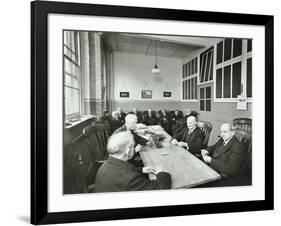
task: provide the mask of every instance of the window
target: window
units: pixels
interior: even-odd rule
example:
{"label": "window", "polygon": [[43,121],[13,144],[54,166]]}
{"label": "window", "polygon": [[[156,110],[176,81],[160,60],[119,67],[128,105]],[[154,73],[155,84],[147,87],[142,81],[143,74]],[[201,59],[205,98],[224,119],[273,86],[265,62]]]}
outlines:
{"label": "window", "polygon": [[209,86],[207,87],[200,88],[200,111],[211,111],[211,87]]}
{"label": "window", "polygon": [[78,33],[74,31],[64,31],[64,92],[65,114],[67,119],[79,117],[80,113],[80,88],[79,82],[80,84],[80,68],[79,70],[80,65],[79,56],[80,58],[79,49],[78,45],[79,41]]}
{"label": "window", "polygon": [[[247,53],[251,48],[251,40],[233,39],[225,39],[216,45],[216,79],[215,94],[217,99],[227,99],[229,100],[237,98],[244,93],[246,96],[246,89],[247,91],[247,96],[250,97],[251,93],[251,81],[252,77],[251,66],[251,61],[246,63],[247,59],[251,56],[251,53]],[[248,64],[247,65],[247,71],[244,65]],[[247,77],[247,79],[244,78]]]}
{"label": "window", "polygon": [[246,73],[246,82],[247,80],[246,87],[246,91],[247,97],[251,98],[252,96],[252,40],[250,39],[248,40],[247,41],[247,56]]}
{"label": "window", "polygon": [[197,57],[191,60],[187,63],[183,65],[183,76],[182,76],[184,80],[182,82],[182,96],[183,100],[196,100],[197,98],[197,85],[198,69]]}
{"label": "window", "polygon": [[212,48],[210,49],[209,49],[200,55],[200,83],[208,82],[213,80],[213,48]]}

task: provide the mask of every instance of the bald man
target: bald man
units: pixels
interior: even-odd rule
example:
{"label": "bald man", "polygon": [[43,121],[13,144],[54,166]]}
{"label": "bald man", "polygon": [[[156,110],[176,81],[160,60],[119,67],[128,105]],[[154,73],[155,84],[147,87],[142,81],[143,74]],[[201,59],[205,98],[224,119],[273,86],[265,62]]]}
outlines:
{"label": "bald man", "polygon": [[[219,141],[214,145],[202,150],[201,153],[203,160],[210,165],[210,167],[220,173],[225,178],[237,176],[244,160],[245,160],[246,154],[241,143],[239,141],[234,135],[235,133],[235,128],[229,123],[224,123],[221,127],[221,137]],[[230,181],[232,180],[227,180]]]}
{"label": "bald man", "polygon": [[186,121],[186,125],[174,135],[172,140],[171,143],[185,148],[189,151],[194,154],[200,154],[203,146],[204,136],[202,130],[198,127],[197,126],[197,120],[195,116],[191,115],[187,117]]}
{"label": "bald man", "polygon": [[135,131],[136,130],[137,120],[137,116],[133,114],[128,114],[125,118],[125,124],[121,127],[119,129],[115,130],[114,134],[124,131],[129,131],[134,135],[134,139],[136,144],[136,146],[141,145],[146,145],[149,141],[144,138],[137,135]]}
{"label": "bald man", "polygon": [[[95,183],[95,192],[106,192],[129,191],[148,190],[171,189],[171,178],[170,174],[166,172],[160,167],[153,168],[148,166],[141,168],[137,168],[128,162],[134,155],[134,142],[133,135],[128,131],[120,132],[111,136],[108,141],[107,149],[109,153],[109,157],[98,170]],[[156,175],[156,180],[149,180],[144,174],[152,173]]]}

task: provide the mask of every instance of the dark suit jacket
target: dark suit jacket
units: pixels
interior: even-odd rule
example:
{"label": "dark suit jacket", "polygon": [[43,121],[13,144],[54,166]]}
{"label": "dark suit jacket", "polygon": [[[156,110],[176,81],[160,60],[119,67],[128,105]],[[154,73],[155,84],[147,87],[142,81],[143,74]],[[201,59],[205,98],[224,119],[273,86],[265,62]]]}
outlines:
{"label": "dark suit jacket", "polygon": [[244,160],[246,154],[242,145],[239,141],[234,135],[224,147],[223,142],[222,138],[214,145],[207,148],[212,158],[210,165],[213,169],[222,174],[226,176],[234,176],[239,174],[239,171]]}
{"label": "dark suit jacket", "polygon": [[121,127],[122,125],[122,124],[119,120],[113,119],[109,121],[110,130],[109,135],[113,134],[115,130]]}
{"label": "dark suit jacket", "polygon": [[126,113],[122,112],[121,111],[121,115],[118,116],[118,120],[122,123],[122,126],[125,122]]}
{"label": "dark suit jacket", "polygon": [[161,172],[157,174],[157,179],[151,181],[138,169],[136,167],[125,161],[120,160],[110,156],[108,160],[107,159],[99,169],[97,173],[95,184],[95,192],[106,192],[129,191],[148,190],[167,189],[171,189],[171,177],[169,173]]}
{"label": "dark suit jacket", "polygon": [[144,115],[143,124],[148,125],[148,126],[151,125],[157,125],[157,121],[158,122],[156,115],[155,117],[155,114],[152,113],[150,117],[148,113]]}
{"label": "dark suit jacket", "polygon": [[187,126],[185,126],[185,127],[178,131],[176,133],[173,138],[179,140],[177,141],[182,141],[188,143],[189,151],[194,154],[197,153],[201,153],[201,150],[203,147],[204,136],[202,130],[198,127],[197,127],[193,130],[191,134],[188,134],[189,130]]}
{"label": "dark suit jacket", "polygon": [[171,118],[169,113],[165,113],[167,114],[165,116],[160,110],[158,120],[158,124],[161,125],[162,129],[163,127],[165,131],[170,134],[171,132],[170,133],[171,122]]}

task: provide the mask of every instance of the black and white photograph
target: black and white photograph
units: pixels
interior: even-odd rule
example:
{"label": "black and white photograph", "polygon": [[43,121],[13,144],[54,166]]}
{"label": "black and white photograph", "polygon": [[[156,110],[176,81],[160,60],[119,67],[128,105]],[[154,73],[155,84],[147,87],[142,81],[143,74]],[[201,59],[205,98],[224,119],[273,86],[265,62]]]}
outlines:
{"label": "black and white photograph", "polygon": [[102,31],[70,30],[65,29],[62,34],[63,80],[63,117],[64,121],[63,136],[63,194],[101,193],[110,192],[132,192],[153,190],[184,189],[208,189],[212,187],[225,187],[252,186],[252,106],[253,102],[252,91],[252,44],[255,40],[245,38],[191,36],[182,35],[131,33]]}

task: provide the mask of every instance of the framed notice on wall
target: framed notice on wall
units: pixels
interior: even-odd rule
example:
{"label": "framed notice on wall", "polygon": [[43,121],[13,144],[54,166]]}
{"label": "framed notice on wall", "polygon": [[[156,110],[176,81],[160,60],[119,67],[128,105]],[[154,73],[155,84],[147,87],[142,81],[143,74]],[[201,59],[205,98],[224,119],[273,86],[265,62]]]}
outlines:
{"label": "framed notice on wall", "polygon": [[145,99],[151,99],[152,97],[152,90],[142,90],[141,95],[142,98]]}
{"label": "framed notice on wall", "polygon": [[129,92],[120,92],[120,98],[129,98]]}
{"label": "framed notice on wall", "polygon": [[163,92],[163,97],[171,97],[172,95],[172,93],[170,92]]}

